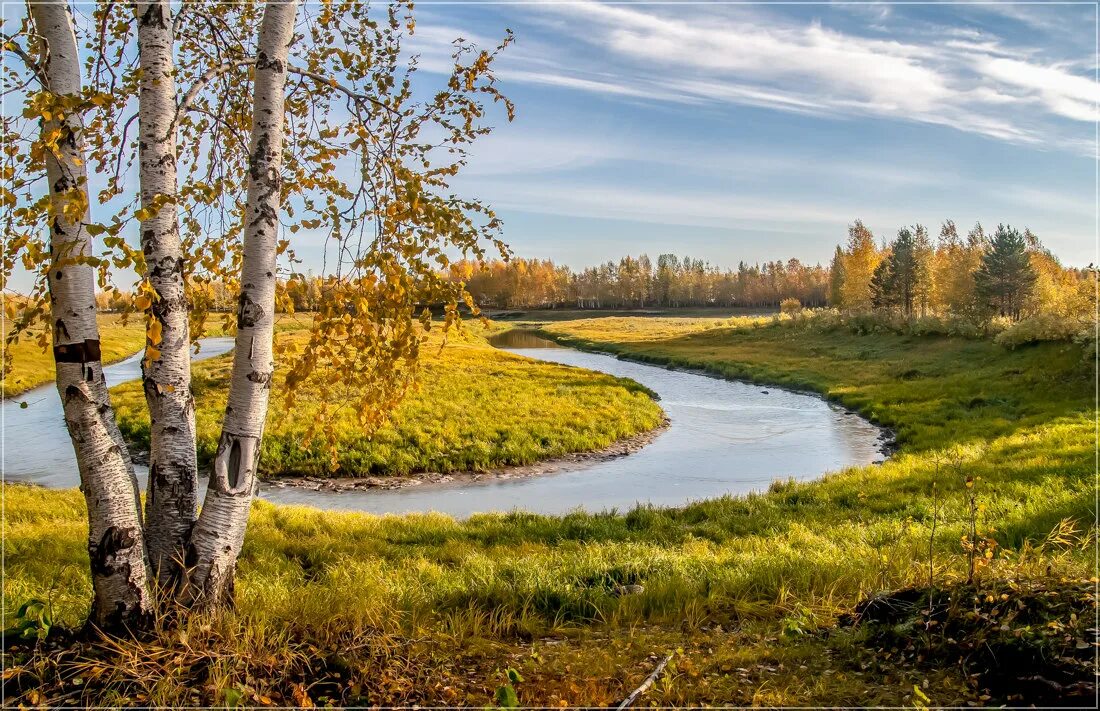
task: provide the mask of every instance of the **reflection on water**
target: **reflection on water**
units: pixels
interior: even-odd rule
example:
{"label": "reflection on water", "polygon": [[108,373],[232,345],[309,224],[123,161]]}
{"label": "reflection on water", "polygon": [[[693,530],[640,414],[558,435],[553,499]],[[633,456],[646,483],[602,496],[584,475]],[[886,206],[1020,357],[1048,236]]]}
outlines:
{"label": "reflection on water", "polygon": [[262,496],[273,501],[379,513],[391,512],[438,511],[462,517],[477,512],[519,509],[557,515],[580,507],[592,511],[629,508],[638,503],[675,506],[700,499],[765,489],[775,479],[814,479],[829,471],[882,461],[886,434],[865,420],[816,397],[619,360],[612,357],[559,347],[533,334],[513,331],[494,341],[514,353],[532,358],[596,370],[635,380],[657,392],[672,425],[646,448],[621,459],[588,464],[573,471],[535,478],[393,491],[332,493],[288,489],[265,489]]}
{"label": "reflection on water", "polygon": [[564,348],[552,340],[540,336],[530,330],[513,329],[492,336],[488,339],[490,344],[498,348],[510,350],[517,349],[548,348],[559,349]]}
{"label": "reflection on water", "polygon": [[[514,331],[493,340],[499,346],[526,357],[595,370],[634,380],[657,392],[672,425],[652,443],[628,457],[580,465],[562,473],[534,478],[387,491],[333,493],[263,486],[260,497],[279,503],[303,504],[330,509],[388,513],[438,511],[461,517],[480,512],[518,509],[555,515],[579,508],[590,510],[628,509],[638,503],[674,506],[700,499],[765,489],[775,479],[813,479],[829,471],[882,461],[886,435],[862,418],[833,406],[816,397],[619,360],[612,357],[562,348],[529,332]],[[27,410],[14,401],[3,402],[5,459],[3,476],[10,481],[34,482],[56,488],[77,486],[78,474],[55,386],[51,384],[26,392]],[[140,354],[104,369],[109,383],[116,384],[140,377]],[[196,362],[231,350],[232,338],[205,339]],[[145,467],[136,467],[140,479],[145,479]]]}

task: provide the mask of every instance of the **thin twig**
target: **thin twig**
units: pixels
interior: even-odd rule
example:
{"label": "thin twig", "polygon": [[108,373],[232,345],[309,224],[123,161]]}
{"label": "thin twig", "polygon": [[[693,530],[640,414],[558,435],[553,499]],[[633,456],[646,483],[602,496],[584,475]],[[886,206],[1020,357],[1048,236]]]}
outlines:
{"label": "thin twig", "polygon": [[49,80],[42,66],[20,46],[16,43],[16,36],[0,34],[0,38],[3,42],[3,47],[14,54],[21,59],[24,64],[32,73],[40,83],[44,89],[49,90]]}
{"label": "thin twig", "polygon": [[661,674],[674,656],[674,653],[669,653],[658,665],[639,687],[632,692],[617,708],[620,710],[628,708],[636,701],[639,696],[647,691]]}

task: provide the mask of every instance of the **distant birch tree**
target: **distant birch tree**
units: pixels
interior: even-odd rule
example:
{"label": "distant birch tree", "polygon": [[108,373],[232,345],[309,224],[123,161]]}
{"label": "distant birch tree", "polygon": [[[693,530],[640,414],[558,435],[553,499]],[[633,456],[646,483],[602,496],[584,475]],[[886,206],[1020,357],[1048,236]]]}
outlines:
{"label": "distant birch tree", "polygon": [[849,228],[848,244],[843,261],[843,280],[840,288],[843,307],[850,311],[868,311],[872,306],[871,280],[883,257],[875,243],[873,234],[858,218]]}

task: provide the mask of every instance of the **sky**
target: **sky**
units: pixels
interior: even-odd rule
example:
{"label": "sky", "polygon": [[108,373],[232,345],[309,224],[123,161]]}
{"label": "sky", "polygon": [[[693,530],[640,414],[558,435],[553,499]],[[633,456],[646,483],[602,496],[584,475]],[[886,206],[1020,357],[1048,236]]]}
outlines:
{"label": "sky", "polygon": [[[503,237],[518,257],[550,259],[577,269],[631,255],[672,253],[704,259],[719,267],[793,258],[825,265],[855,219],[860,219],[881,239],[891,239],[902,226],[924,223],[935,236],[943,219],[953,219],[963,233],[979,220],[988,230],[1001,223],[1030,228],[1068,266],[1097,262],[1097,5],[1088,3],[754,3],[563,0],[423,0],[415,5],[416,30],[405,49],[420,56],[418,85],[431,97],[450,73],[452,42],[460,37],[491,50],[511,28],[516,40],[497,61],[498,86],[516,105],[516,119],[508,124],[500,107],[488,116],[496,130],[473,144],[468,168],[453,182],[456,193],[489,203],[504,220]],[[303,229],[293,239],[301,270],[322,273],[325,235]],[[14,23],[25,6],[8,4],[4,16]],[[17,272],[10,285],[29,289],[30,276]],[[137,174],[132,170],[126,185],[137,191]]]}
{"label": "sky", "polygon": [[942,220],[950,217],[964,230],[977,222],[1030,227],[1066,264],[1082,266],[1096,261],[1096,6],[1091,4],[772,4],[548,2],[448,4],[418,3],[414,47],[428,76],[448,70],[449,41],[459,36],[491,48],[510,27],[517,37],[497,65],[501,88],[517,104],[517,119],[508,125],[498,114],[494,133],[474,146],[469,168],[455,183],[462,192],[488,201],[505,220],[504,237],[516,254],[582,267],[633,253],[693,255],[721,266],[791,257],[825,263],[853,220],[860,218],[880,237],[892,237],[903,224],[924,223],[935,235]]}

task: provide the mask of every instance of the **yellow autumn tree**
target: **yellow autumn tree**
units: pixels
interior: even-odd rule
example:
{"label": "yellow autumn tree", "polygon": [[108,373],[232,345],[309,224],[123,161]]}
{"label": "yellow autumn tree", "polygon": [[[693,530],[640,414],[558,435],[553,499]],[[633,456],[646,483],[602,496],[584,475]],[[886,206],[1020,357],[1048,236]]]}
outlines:
{"label": "yellow autumn tree", "polygon": [[954,221],[946,220],[941,227],[936,253],[933,259],[934,307],[935,312],[967,316],[972,313],[976,304],[974,288],[974,272],[978,269],[987,240],[980,222],[970,231],[965,240],[960,238]]}
{"label": "yellow autumn tree", "polygon": [[875,243],[873,234],[858,218],[849,228],[849,238],[842,262],[843,270],[843,280],[840,286],[841,300],[846,310],[853,311],[863,311],[870,310],[872,306],[871,281],[875,270],[882,258],[880,251]]}
{"label": "yellow autumn tree", "polygon": [[1036,275],[1035,283],[1026,309],[1029,314],[1044,313],[1072,319],[1091,320],[1094,295],[1091,281],[1081,276],[1076,270],[1064,268],[1048,250],[1039,248],[1029,251],[1029,261]]}

